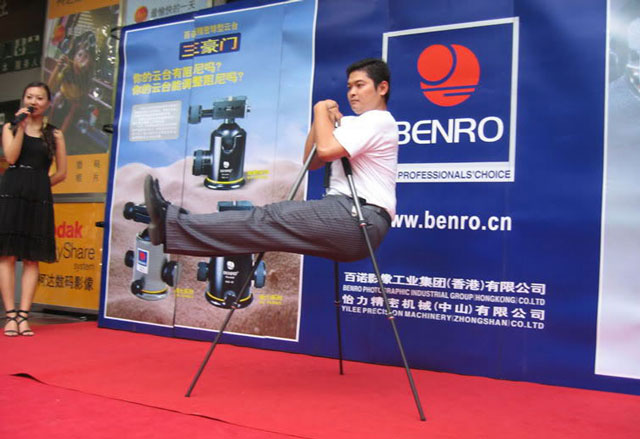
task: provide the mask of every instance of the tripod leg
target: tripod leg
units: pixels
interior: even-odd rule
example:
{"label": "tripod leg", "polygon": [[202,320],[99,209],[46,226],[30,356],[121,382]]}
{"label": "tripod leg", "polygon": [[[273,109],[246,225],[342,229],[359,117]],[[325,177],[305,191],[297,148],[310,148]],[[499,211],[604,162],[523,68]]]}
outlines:
{"label": "tripod leg", "polygon": [[249,275],[245,280],[242,286],[223,323],[207,354],[195,376],[185,396],[189,397],[208,361],[219,341],[237,307],[238,302],[250,285],[253,274],[262,260],[265,252],[261,252],[254,262]]}
{"label": "tripod leg", "polygon": [[335,299],[336,313],[337,335],[338,344],[339,364],[339,369],[340,375],[344,375],[343,368],[343,358],[342,343],[341,330],[340,307],[341,303],[340,299],[339,282],[339,263],[334,261],[334,279]]}
{"label": "tripod leg", "polygon": [[188,390],[185,396],[190,397],[193,390],[212,354],[228,324],[236,308],[232,308],[228,314],[222,326],[213,342],[208,351],[195,376],[192,381]]}
{"label": "tripod leg", "polygon": [[426,420],[415,384],[406,357],[399,335],[393,314],[391,309],[378,265],[375,257],[374,250],[372,245],[366,228],[367,224],[363,217],[359,200],[353,179],[351,166],[347,158],[343,156],[342,161],[345,174],[347,178],[352,195],[359,222],[370,256],[377,279],[385,307],[386,313],[392,328],[400,353],[417,408],[421,421]]}
{"label": "tripod leg", "polygon": [[410,386],[416,405],[421,420],[424,421],[426,420],[415,384],[406,357],[392,311],[390,307],[387,295],[381,278],[381,274],[376,261],[373,250],[366,228],[366,223],[362,222],[361,225],[371,257],[385,307],[387,316],[391,325],[396,341],[405,369]]}
{"label": "tripod leg", "polygon": [[[243,284],[224,322],[212,344],[193,380],[185,396],[189,398],[199,378],[210,358],[234,312],[237,308],[238,301],[242,298],[249,286],[256,270],[259,264],[262,260],[264,256],[264,252],[261,252],[254,262],[249,274]],[[317,147],[314,145],[307,158],[287,198],[289,201],[293,200],[302,181],[316,153]]]}

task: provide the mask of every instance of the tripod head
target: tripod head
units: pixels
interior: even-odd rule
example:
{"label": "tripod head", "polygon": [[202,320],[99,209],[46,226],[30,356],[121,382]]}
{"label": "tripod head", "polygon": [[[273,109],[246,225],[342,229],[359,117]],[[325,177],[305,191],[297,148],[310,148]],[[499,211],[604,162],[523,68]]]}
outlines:
{"label": "tripod head", "polygon": [[201,105],[191,106],[189,108],[188,122],[191,124],[196,124],[201,122],[202,118],[210,118],[215,120],[224,119],[227,123],[231,123],[238,118],[244,118],[249,111],[250,113],[250,108],[247,103],[247,96],[231,96],[226,98],[214,100],[210,109],[203,109]]}
{"label": "tripod head", "polygon": [[238,118],[244,118],[249,110],[246,96],[238,96],[214,101],[211,109],[204,109],[199,105],[189,107],[188,120],[190,124],[200,123],[203,117],[214,119],[222,119],[223,123],[211,133],[210,146],[208,150],[203,149],[194,151],[194,158],[192,170],[193,175],[205,175],[204,186],[211,189],[236,189],[245,184],[244,173],[244,156],[246,141],[246,132],[234,120]]}

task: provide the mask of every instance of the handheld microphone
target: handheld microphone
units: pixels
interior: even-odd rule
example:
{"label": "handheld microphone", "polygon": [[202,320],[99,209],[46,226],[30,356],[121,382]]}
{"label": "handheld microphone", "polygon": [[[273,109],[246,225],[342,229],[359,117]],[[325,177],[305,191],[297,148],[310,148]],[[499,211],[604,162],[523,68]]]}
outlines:
{"label": "handheld microphone", "polygon": [[22,113],[17,116],[12,122],[12,125],[16,125],[22,121],[34,111],[34,107],[33,106],[29,106],[27,109],[28,113]]}

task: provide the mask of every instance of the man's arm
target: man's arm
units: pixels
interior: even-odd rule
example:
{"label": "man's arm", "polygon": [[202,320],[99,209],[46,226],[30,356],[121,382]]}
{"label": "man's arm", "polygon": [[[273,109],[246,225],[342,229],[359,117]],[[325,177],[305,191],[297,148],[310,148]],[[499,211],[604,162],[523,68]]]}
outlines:
{"label": "man's arm", "polygon": [[318,157],[324,162],[331,162],[342,157],[348,157],[348,153],[333,135],[336,124],[339,124],[342,115],[339,111],[338,104],[332,100],[325,100],[317,103],[314,107],[314,134]]}
{"label": "man's arm", "polygon": [[[315,122],[313,122],[308,134],[305,144],[304,161],[305,164],[312,149],[315,143],[315,133],[314,135],[315,127]],[[317,152],[310,164],[309,169],[312,170],[318,169],[324,165],[323,161],[318,158]]]}
{"label": "man's arm", "polygon": [[338,104],[332,100],[326,100],[318,102],[314,106],[314,120],[305,144],[305,161],[314,144],[316,145],[316,156],[312,162],[310,168],[316,169],[322,166],[327,162],[331,162],[342,157],[348,156],[348,152],[344,148],[333,135],[336,124],[339,124],[342,115],[339,110]]}

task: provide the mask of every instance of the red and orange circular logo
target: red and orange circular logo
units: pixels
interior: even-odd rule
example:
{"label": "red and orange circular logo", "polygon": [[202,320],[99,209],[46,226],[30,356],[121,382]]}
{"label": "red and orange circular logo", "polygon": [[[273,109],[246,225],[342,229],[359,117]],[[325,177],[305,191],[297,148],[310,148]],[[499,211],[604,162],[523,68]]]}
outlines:
{"label": "red and orange circular logo", "polygon": [[417,69],[422,78],[421,85],[422,92],[427,99],[436,105],[448,107],[457,105],[467,100],[476,89],[480,76],[480,65],[474,53],[465,46],[454,44],[447,46],[439,44],[434,44],[424,49],[418,58]]}

